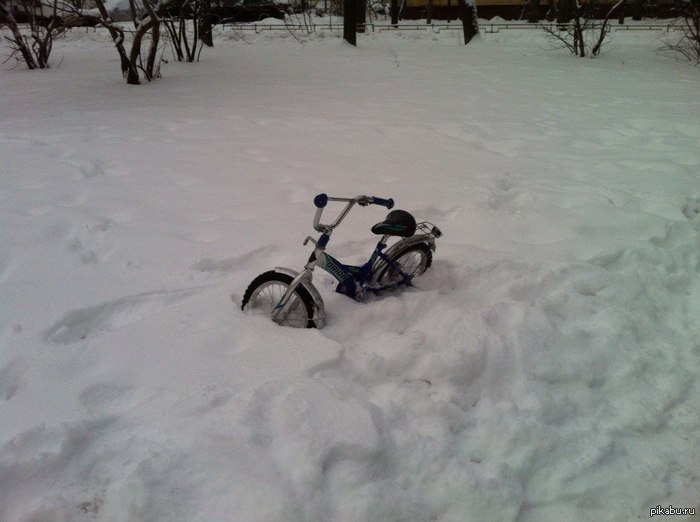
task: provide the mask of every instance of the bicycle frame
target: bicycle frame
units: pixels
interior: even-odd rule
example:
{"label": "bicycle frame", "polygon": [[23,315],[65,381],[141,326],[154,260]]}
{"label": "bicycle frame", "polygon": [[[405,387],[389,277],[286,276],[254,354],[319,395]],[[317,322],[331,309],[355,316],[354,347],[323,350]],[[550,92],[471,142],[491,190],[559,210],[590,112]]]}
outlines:
{"label": "bicycle frame", "polygon": [[[376,292],[389,287],[396,287],[402,284],[410,284],[411,276],[402,271],[401,267],[382,252],[387,246],[388,236],[384,236],[377,244],[368,261],[361,265],[345,265],[323,250],[314,253],[309,261],[330,274],[339,282],[336,291],[357,300],[362,300],[367,289]],[[394,284],[375,287],[369,285],[375,263],[380,259],[396,270],[402,275],[402,279]]]}

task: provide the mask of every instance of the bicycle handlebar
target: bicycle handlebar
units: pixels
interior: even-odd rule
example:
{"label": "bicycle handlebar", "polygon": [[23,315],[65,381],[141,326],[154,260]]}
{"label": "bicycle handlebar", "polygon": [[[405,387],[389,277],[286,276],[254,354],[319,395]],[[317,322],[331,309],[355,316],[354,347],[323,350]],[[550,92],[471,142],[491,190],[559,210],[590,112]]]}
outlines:
{"label": "bicycle handlebar", "polygon": [[[354,198],[340,198],[330,197],[324,193],[320,193],[314,199],[314,204],[317,208],[316,214],[314,220],[314,228],[318,231],[328,233],[333,229],[340,224],[355,203],[365,206],[371,204],[376,204],[390,209],[394,206],[394,202],[392,198],[387,199],[369,196],[357,196]],[[333,223],[329,225],[320,224],[320,219],[324,209],[329,201],[347,202],[345,209],[339,215]]]}
{"label": "bicycle handlebar", "polygon": [[337,201],[351,203],[349,202],[357,203],[363,206],[370,204],[374,204],[386,207],[388,209],[393,208],[394,202],[392,198],[385,199],[383,198],[368,196],[357,196],[354,198],[340,198],[330,197],[324,193],[320,193],[314,199],[314,205],[318,208],[323,208],[327,205],[328,201]]}

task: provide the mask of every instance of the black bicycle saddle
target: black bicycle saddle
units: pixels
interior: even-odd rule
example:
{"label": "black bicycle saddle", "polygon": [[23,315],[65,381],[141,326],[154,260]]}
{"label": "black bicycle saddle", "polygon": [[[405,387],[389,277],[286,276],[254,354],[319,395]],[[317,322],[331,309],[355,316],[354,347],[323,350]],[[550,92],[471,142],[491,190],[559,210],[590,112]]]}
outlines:
{"label": "black bicycle saddle", "polygon": [[384,221],[376,224],[371,229],[372,232],[379,235],[389,235],[403,237],[410,237],[414,235],[416,228],[416,222],[414,218],[409,212],[402,210],[394,210],[389,213]]}

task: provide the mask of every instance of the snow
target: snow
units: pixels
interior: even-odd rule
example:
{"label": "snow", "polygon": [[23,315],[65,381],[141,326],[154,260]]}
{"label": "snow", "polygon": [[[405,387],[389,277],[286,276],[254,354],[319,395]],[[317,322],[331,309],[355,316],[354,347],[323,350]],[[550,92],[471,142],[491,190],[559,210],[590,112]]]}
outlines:
{"label": "snow", "polygon": [[[593,61],[547,50],[540,31],[502,31],[461,46],[461,31],[379,31],[361,35],[356,49],[326,30],[296,39],[287,33],[217,30],[215,49],[206,49],[199,64],[164,64],[163,79],[140,87],[127,86],[119,75],[118,58],[106,33],[76,30],[55,45],[52,70],[31,72],[5,63],[0,73],[0,199],[0,521],[240,520],[245,521],[570,521],[646,519],[656,505],[700,508],[700,325],[700,112],[698,67],[657,55],[658,31],[618,31],[603,55]],[[319,272],[314,280],[325,300],[328,326],[321,330],[289,330],[238,309],[244,289],[257,274],[278,265],[301,269],[310,251],[300,243],[312,231],[313,197],[320,192],[342,197],[366,194],[394,198],[398,206],[442,228],[433,265],[413,288],[357,303],[335,293],[331,277]],[[362,262],[376,241],[368,230],[386,214],[380,206],[354,209],[334,235],[328,251],[345,262]]]}

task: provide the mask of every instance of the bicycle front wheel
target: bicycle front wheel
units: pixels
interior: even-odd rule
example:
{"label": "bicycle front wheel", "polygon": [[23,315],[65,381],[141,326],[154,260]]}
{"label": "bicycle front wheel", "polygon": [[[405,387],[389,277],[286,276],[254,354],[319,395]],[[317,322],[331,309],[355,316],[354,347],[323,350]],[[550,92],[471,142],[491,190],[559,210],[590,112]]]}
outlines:
{"label": "bicycle front wheel", "polygon": [[[241,309],[271,317],[273,311],[282,298],[293,281],[292,276],[273,271],[268,271],[255,278],[248,287],[242,300]],[[300,328],[311,328],[316,327],[313,320],[314,306],[313,300],[309,292],[300,284],[294,291],[283,313],[279,315],[276,322],[284,326]]]}

